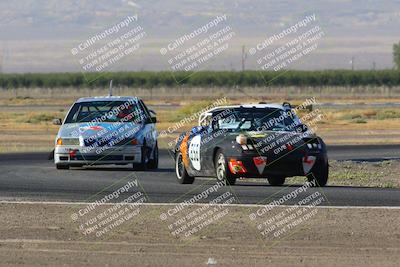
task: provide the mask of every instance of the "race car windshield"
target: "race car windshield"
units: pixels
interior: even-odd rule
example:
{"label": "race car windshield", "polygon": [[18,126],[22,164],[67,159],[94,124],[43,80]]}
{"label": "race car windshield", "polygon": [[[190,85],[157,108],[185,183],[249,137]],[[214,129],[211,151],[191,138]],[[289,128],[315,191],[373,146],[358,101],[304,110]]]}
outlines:
{"label": "race car windshield", "polygon": [[293,114],[284,111],[280,109],[235,109],[230,116],[218,119],[217,122],[217,126],[219,129],[223,129],[234,132],[237,131],[293,131],[294,127],[299,124],[294,120]]}
{"label": "race car windshield", "polygon": [[134,102],[124,101],[95,101],[91,102],[87,102],[75,103],[68,115],[65,122],[66,123],[94,122],[131,122],[140,123],[143,119],[145,115],[138,103]]}

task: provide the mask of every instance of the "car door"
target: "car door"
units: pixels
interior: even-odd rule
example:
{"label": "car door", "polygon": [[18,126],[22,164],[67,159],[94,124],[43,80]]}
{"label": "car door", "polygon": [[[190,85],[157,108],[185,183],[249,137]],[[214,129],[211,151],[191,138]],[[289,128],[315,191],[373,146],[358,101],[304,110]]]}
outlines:
{"label": "car door", "polygon": [[204,129],[202,133],[201,148],[201,168],[205,175],[215,175],[213,157],[215,146],[215,144],[216,140],[214,132],[215,133],[212,122],[212,116],[210,113],[203,121],[202,125],[201,125]]}

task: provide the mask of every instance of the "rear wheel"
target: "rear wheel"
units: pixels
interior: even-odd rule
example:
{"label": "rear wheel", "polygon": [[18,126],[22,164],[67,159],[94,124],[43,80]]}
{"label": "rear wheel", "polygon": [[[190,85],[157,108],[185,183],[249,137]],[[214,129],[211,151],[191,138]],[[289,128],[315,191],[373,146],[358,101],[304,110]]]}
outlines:
{"label": "rear wheel", "polygon": [[328,180],[329,174],[329,166],[327,162],[322,162],[319,164],[314,166],[309,174],[307,174],[307,178],[309,182],[315,182],[314,186],[317,187],[322,187],[326,185]]}
{"label": "rear wheel", "polygon": [[283,177],[268,177],[267,179],[270,185],[275,186],[280,186],[284,184],[285,183],[285,179],[287,178]]}
{"label": "rear wheel", "polygon": [[191,184],[193,183],[195,178],[189,175],[186,170],[182,157],[182,153],[181,152],[177,152],[175,162],[175,167],[177,179],[179,183],[184,184]]}
{"label": "rear wheel", "polygon": [[65,170],[70,168],[70,166],[69,165],[61,164],[56,164],[56,169],[61,170]]}
{"label": "rear wheel", "polygon": [[236,177],[232,176],[234,175],[229,171],[227,162],[225,157],[221,150],[217,150],[216,156],[214,160],[214,164],[216,173],[216,177],[218,182],[226,182],[227,185],[234,185],[236,181]]}

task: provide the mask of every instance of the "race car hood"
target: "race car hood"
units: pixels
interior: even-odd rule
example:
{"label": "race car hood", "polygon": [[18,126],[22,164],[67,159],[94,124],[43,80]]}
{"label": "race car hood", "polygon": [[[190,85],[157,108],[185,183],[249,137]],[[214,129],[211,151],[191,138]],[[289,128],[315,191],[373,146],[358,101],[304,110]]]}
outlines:
{"label": "race car hood", "polygon": [[[317,138],[315,134],[308,132],[301,133],[290,131],[251,131],[243,133],[248,139],[247,143],[253,145],[257,148],[265,147],[272,144],[276,147],[289,144],[295,148],[304,145],[305,141]],[[240,134],[236,133],[229,133],[231,138],[235,138]]]}
{"label": "race car hood", "polygon": [[271,140],[279,139],[284,137],[289,138],[303,138],[316,137],[316,135],[312,133],[308,132],[301,133],[293,131],[250,131],[246,133],[248,137],[256,141],[263,140],[267,138]]}

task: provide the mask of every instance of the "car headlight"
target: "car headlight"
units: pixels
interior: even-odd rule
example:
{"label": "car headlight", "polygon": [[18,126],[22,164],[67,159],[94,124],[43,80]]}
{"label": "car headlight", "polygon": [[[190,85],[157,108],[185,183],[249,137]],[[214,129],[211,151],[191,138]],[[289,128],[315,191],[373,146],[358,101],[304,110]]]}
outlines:
{"label": "car headlight", "polygon": [[57,145],[74,146],[78,146],[80,145],[79,138],[58,138],[57,141]]}
{"label": "car headlight", "polygon": [[309,149],[314,150],[321,150],[322,148],[322,146],[317,138],[305,138],[303,139]]}

